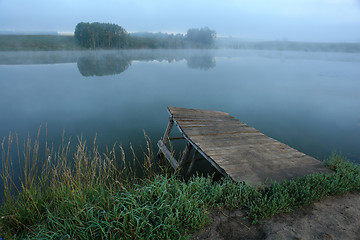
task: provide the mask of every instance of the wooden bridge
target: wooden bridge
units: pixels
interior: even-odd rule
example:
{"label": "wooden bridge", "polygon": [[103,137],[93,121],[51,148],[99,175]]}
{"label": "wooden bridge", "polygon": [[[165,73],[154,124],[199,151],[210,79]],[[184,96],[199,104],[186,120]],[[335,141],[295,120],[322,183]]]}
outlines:
{"label": "wooden bridge", "polygon": [[[190,152],[193,148],[215,167],[222,175],[231,177],[234,180],[240,182],[244,181],[251,185],[266,184],[270,184],[272,180],[279,181],[301,177],[305,175],[322,172],[331,172],[321,162],[284,144],[265,135],[235,118],[224,112],[192,109],[173,107],[168,107],[168,111],[170,115],[170,120],[163,138],[158,142],[159,152],[163,154],[170,163],[174,169],[179,169],[189,160]],[[174,123],[182,134],[182,138],[186,139],[187,143],[181,159],[177,160],[172,156],[166,145],[169,141],[169,136]],[[189,174],[195,163],[195,157],[192,158],[188,172]]]}

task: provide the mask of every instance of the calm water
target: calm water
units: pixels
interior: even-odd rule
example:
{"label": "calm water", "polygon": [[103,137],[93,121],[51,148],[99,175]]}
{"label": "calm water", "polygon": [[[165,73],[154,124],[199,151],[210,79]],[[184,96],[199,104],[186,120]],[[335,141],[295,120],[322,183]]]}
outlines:
{"label": "calm water", "polygon": [[312,156],[323,159],[335,151],[341,153],[352,160],[360,162],[360,54],[342,53],[321,53],[217,50],[211,51],[160,51],[84,52],[26,52],[10,53],[0,52],[0,138],[7,136],[10,132],[17,132],[21,137],[34,136],[40,125],[48,127],[48,140],[56,143],[60,141],[63,128],[67,135],[75,137],[82,135],[92,141],[97,132],[100,148],[111,146],[116,142],[128,147],[130,143],[138,149],[140,145],[144,146],[143,129],[149,135],[154,144],[162,136],[168,121],[167,106],[173,106],[225,111],[268,135]]}

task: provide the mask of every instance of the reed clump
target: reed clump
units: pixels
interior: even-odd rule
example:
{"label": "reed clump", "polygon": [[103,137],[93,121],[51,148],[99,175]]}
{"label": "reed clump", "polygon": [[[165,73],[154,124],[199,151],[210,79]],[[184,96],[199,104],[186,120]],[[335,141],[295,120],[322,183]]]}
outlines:
{"label": "reed clump", "polygon": [[[168,174],[167,170],[154,164],[155,159],[149,138],[145,135],[146,147],[141,159],[136,157],[133,149],[131,159],[126,159],[123,147],[115,145],[105,153],[99,153],[95,138],[89,147],[84,139],[78,137],[75,152],[70,154],[70,140],[64,137],[61,146],[56,150],[45,142],[43,150],[39,145],[39,133],[36,141],[25,140],[21,150],[17,135],[10,135],[1,142],[2,174],[5,199],[0,211],[0,236],[9,239],[184,239],[193,231],[206,225],[209,220],[207,215],[210,208],[231,208],[242,209],[247,212],[247,216],[255,223],[281,212],[287,212],[330,195],[340,194],[360,190],[360,166],[347,161],[338,155],[333,155],[325,162],[335,172],[331,174],[317,174],[298,179],[279,183],[275,182],[269,187],[261,186],[255,187],[225,179],[219,182],[214,182],[211,177],[196,176],[185,182],[174,174]],[[15,145],[15,154],[20,159],[21,173],[17,180],[14,176],[15,169],[11,149]],[[142,165],[141,178],[137,175],[138,167]],[[40,157],[39,148],[43,151],[44,157]]]}
{"label": "reed clump", "polygon": [[[124,148],[115,144],[105,153],[99,153],[96,141],[96,135],[90,146],[82,137],[78,138],[75,150],[71,150],[71,138],[66,138],[63,132],[62,141],[56,152],[53,145],[49,145],[47,141],[40,148],[40,128],[34,141],[27,137],[21,145],[18,135],[10,133],[8,137],[1,139],[1,170],[2,186],[4,191],[0,213],[0,237],[4,234],[9,238],[21,238],[25,236],[40,237],[37,233],[39,229],[53,228],[54,236],[58,237],[64,233],[72,232],[75,238],[98,238],[93,232],[96,227],[89,227],[90,235],[79,234],[79,227],[84,225],[83,221],[90,221],[89,216],[85,216],[84,212],[94,214],[90,210],[102,209],[108,212],[114,201],[115,195],[121,192],[128,192],[136,186],[154,178],[159,171],[167,175],[165,168],[156,168],[152,161],[154,158],[150,140],[144,132],[146,147],[143,154],[143,159],[138,159],[133,148],[131,146],[132,160],[126,160]],[[64,223],[65,219],[70,221],[65,223],[73,226],[69,231],[66,227],[58,227],[59,223]],[[62,220],[56,223],[53,219],[59,219],[60,215]],[[68,219],[71,215],[75,219]]]}

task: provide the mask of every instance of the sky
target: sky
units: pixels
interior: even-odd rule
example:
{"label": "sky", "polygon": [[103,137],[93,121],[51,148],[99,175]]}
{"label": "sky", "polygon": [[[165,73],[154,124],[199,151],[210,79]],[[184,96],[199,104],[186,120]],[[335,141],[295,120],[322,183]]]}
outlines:
{"label": "sky", "polygon": [[41,31],[73,32],[77,23],[82,22],[101,22],[118,24],[130,32],[160,32],[185,33],[190,28],[208,27],[216,31],[218,37],[225,36],[237,37],[245,39],[264,40],[310,41],[323,42],[360,42],[360,0],[216,0],[110,0],[0,0],[0,31],[20,31],[24,32]]}

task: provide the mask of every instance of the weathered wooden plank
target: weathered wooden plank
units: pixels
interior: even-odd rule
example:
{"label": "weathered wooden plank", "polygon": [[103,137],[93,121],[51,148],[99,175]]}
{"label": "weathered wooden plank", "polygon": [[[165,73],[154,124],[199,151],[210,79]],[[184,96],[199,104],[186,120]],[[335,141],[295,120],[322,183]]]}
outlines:
{"label": "weathered wooden plank", "polygon": [[165,145],[171,132],[172,128],[174,124],[173,118],[171,117],[170,116],[169,122],[163,137],[163,142]]}
{"label": "weathered wooden plank", "polygon": [[294,179],[294,178],[321,172],[330,172],[330,170],[324,168],[324,164],[318,163],[320,164],[308,165],[307,163],[306,167],[299,167],[297,164],[296,166],[277,169],[276,170],[264,168],[258,169],[260,168],[252,168],[255,170],[246,172],[239,169],[227,169],[227,173],[234,179],[237,179],[237,181],[245,181],[253,185],[256,185],[268,181],[267,184],[271,181],[282,181],[285,179]]}
{"label": "weathered wooden plank", "polygon": [[252,127],[250,127],[244,123],[240,123],[234,122],[225,121],[207,122],[206,120],[201,122],[200,121],[194,122],[196,121],[178,121],[177,119],[177,121],[183,129],[184,128],[195,128],[199,127],[199,128],[203,127],[214,128],[231,128],[237,127],[250,128]]}
{"label": "weathered wooden plank", "polygon": [[178,169],[179,164],[178,164],[177,160],[173,157],[171,153],[167,148],[163,141],[161,140],[159,140],[157,144],[159,148],[159,149],[164,155],[169,162],[175,170]]}
{"label": "weathered wooden plank", "polygon": [[261,144],[261,146],[255,145],[230,145],[222,147],[214,146],[206,148],[204,146],[204,150],[209,151],[217,151],[226,150],[230,151],[240,149],[245,149],[243,150],[252,149],[256,150],[260,148],[258,147],[265,148],[275,148],[282,151],[293,151],[300,152],[284,144],[277,141],[269,141],[269,142]]}
{"label": "weathered wooden plank", "polygon": [[180,120],[183,119],[201,119],[222,120],[222,121],[226,120],[228,121],[235,120],[237,119],[227,114],[218,114],[206,113],[202,113],[198,112],[190,114],[188,113],[176,113],[171,112],[171,115]]}
{"label": "weathered wooden plank", "polygon": [[179,116],[176,118],[178,122],[185,123],[195,123],[203,124],[210,123],[232,122],[236,122],[235,119],[225,119],[221,117],[214,118],[208,117],[209,118],[199,117],[189,117]]}
{"label": "weathered wooden plank", "polygon": [[230,115],[221,115],[207,114],[203,114],[198,112],[198,113],[191,114],[185,113],[181,114],[177,113],[172,113],[170,114],[180,120],[193,119],[200,119],[198,120],[204,119],[208,119],[212,121],[232,121],[237,119]]}
{"label": "weathered wooden plank", "polygon": [[230,114],[224,112],[209,110],[191,109],[187,108],[173,107],[169,106],[168,109],[172,114],[178,114],[182,113],[183,115],[188,114],[195,114],[200,113],[204,115],[208,114],[209,115],[215,115],[213,116],[220,115],[225,115],[230,116]]}
{"label": "weathered wooden plank", "polygon": [[217,135],[240,134],[243,133],[258,133],[260,132],[251,128],[222,128],[224,129],[218,128],[211,128],[205,127],[203,128],[183,128],[183,129],[187,134],[189,137],[198,136]]}
{"label": "weathered wooden plank", "polygon": [[250,155],[253,156],[259,160],[264,159],[269,159],[286,158],[290,159],[305,156],[305,154],[290,148],[281,148],[274,144],[260,145],[256,147],[256,145],[248,145],[236,146],[220,148],[216,148],[202,147],[202,150],[206,152],[210,156],[225,156],[228,158],[235,157],[233,158],[237,159],[243,158]]}
{"label": "weathered wooden plank", "polygon": [[[212,153],[207,153],[209,157],[216,160],[217,163],[222,167],[233,167],[237,165],[250,164],[252,166],[262,168],[262,167],[279,169],[298,164],[300,160],[302,164],[312,164],[310,160],[303,158],[307,156],[305,155],[290,156],[278,156],[272,155],[268,158],[257,154],[258,153],[250,154],[244,154],[241,156],[226,155],[224,154],[220,155],[210,154]],[[319,162],[316,159],[315,162],[312,163]]]}
{"label": "weathered wooden plank", "polygon": [[[244,140],[248,140],[252,139],[256,140],[257,139],[271,139],[259,132],[244,132],[242,133],[236,133],[230,134],[226,136],[214,136],[210,138],[207,136],[200,136],[202,135],[196,136],[194,136],[191,138],[195,140],[193,141],[211,142],[228,141],[232,142],[233,141],[240,140],[240,141]],[[187,135],[190,136],[191,136],[191,134]]]}
{"label": "weathered wooden plank", "polygon": [[[169,119],[169,122],[165,131],[164,135],[162,139],[163,141],[164,146],[168,140],[170,134],[173,126],[174,124],[173,118],[171,116]],[[159,156],[161,150],[159,147],[159,150],[157,154]]]}
{"label": "weathered wooden plank", "polygon": [[212,146],[200,146],[200,148],[210,156],[221,157],[234,158],[238,159],[243,158],[247,156],[251,156],[260,160],[263,158],[267,159],[282,158],[286,158],[284,157],[290,158],[303,156],[304,154],[298,151],[284,150],[273,148],[274,149],[269,148],[265,148],[260,144],[259,143],[252,145],[241,145],[238,149],[234,146],[231,147],[225,146],[225,149],[213,149]]}
{"label": "weathered wooden plank", "polygon": [[[274,180],[281,180],[294,178],[294,176],[302,176],[319,172],[324,172],[324,165],[320,162],[308,156],[297,158],[290,162],[286,161],[289,159],[273,159],[270,161],[265,162],[250,161],[250,158],[248,161],[228,163],[219,163],[222,168],[233,178],[236,177],[239,179],[248,178],[247,175],[254,175],[263,182],[267,179]],[[255,184],[258,184],[251,179],[247,179],[248,182]],[[300,166],[307,166],[305,167],[298,167]]]}
{"label": "weathered wooden plank", "polygon": [[225,136],[219,135],[215,135],[210,137],[208,136],[189,136],[200,148],[223,147],[231,146],[232,145],[234,146],[239,145],[237,146],[246,145],[258,145],[270,143],[274,141],[273,139],[267,138],[263,135],[259,134],[230,134]]}
{"label": "weathered wooden plank", "polygon": [[205,124],[207,123],[198,124],[191,122],[192,123],[185,122],[187,123],[182,123],[178,121],[177,121],[183,129],[207,129],[219,130],[236,129],[240,129],[257,130],[253,128],[248,126],[245,124],[240,124],[225,122],[220,122]]}
{"label": "weathered wooden plank", "polygon": [[170,114],[176,117],[176,118],[180,120],[193,119],[200,119],[198,120],[204,119],[208,119],[212,121],[232,121],[239,120],[230,115],[223,115],[205,114],[198,113],[194,114],[189,114],[185,113],[185,114],[172,113]]}

